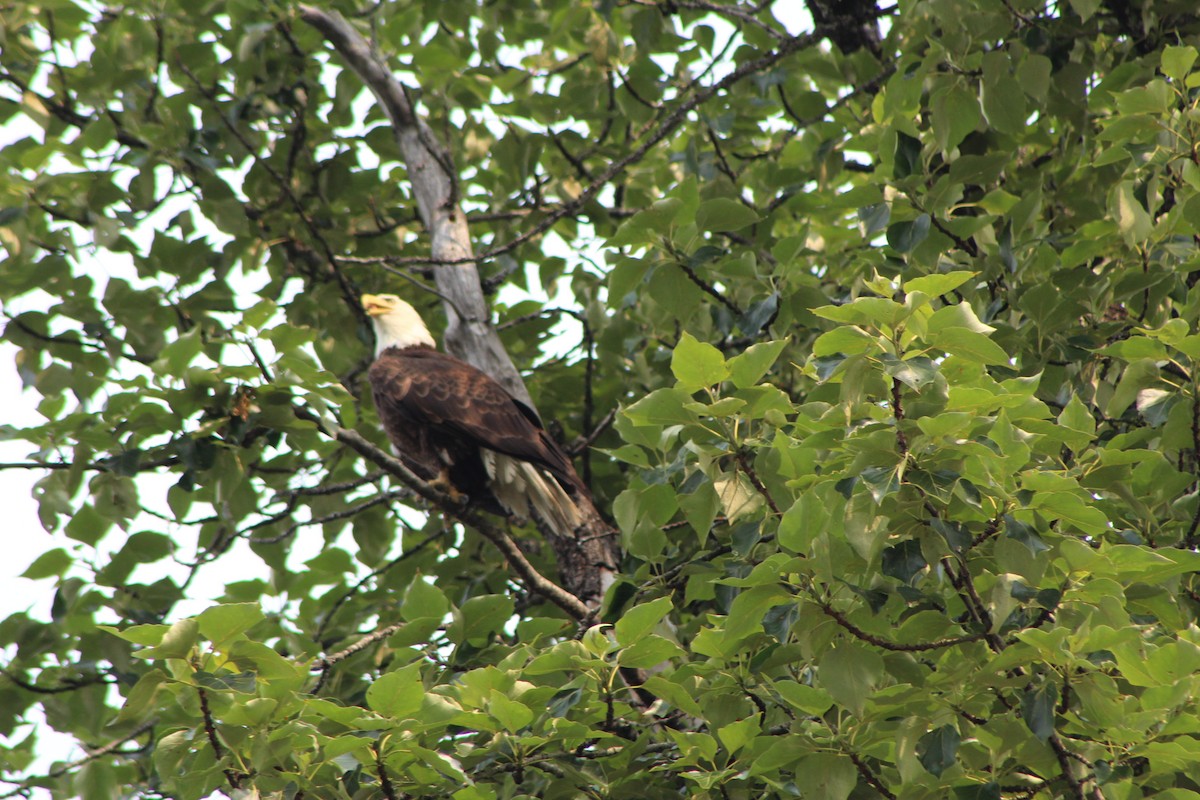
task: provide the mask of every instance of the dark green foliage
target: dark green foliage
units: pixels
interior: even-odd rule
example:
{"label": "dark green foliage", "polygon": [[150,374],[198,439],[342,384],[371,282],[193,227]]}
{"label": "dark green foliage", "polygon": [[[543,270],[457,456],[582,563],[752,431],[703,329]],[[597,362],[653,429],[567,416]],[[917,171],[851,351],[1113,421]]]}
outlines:
{"label": "dark green foliage", "polygon": [[[56,536],[26,572],[54,600],[0,622],[3,775],[62,797],[170,796],[548,798],[1192,798],[1200,796],[1199,686],[1200,204],[1199,26],[1187,2],[903,0],[861,48],[790,39],[767,7],[702,3],[412,2],[381,4],[354,18],[375,40],[452,156],[485,280],[531,290],[497,297],[495,317],[541,411],[568,444],[596,434],[578,464],[621,529],[627,558],[595,626],[580,626],[522,584],[489,540],[414,501],[401,485],[328,435],[337,424],[384,443],[362,379],[370,337],[354,305],[357,291],[402,290],[441,328],[438,302],[394,272],[424,281],[429,244],[388,124],[359,81],[285,2],[129,2],[110,12],[62,0],[0,9],[1,122],[31,131],[0,151],[0,295],[20,374],[46,423],[5,435],[28,441],[42,525]],[[67,767],[33,766],[38,716],[101,754]],[[549,549],[529,527],[513,531],[542,575],[556,575]],[[582,344],[560,359],[551,330],[568,316]],[[573,254],[543,237],[511,243],[566,207],[552,229]],[[643,668],[651,711],[622,679]],[[197,597],[193,574],[225,584],[218,597]],[[583,194],[615,163],[610,189]]]}

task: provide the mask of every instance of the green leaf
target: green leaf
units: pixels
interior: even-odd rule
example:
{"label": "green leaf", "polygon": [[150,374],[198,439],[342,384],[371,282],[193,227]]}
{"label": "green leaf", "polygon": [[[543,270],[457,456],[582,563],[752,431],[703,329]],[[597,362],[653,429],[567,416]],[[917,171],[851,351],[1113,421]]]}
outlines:
{"label": "green leaf", "polygon": [[621,666],[639,669],[644,669],[659,666],[670,659],[685,656],[686,652],[678,645],[661,636],[654,634],[648,634],[618,652],[617,661]]}
{"label": "green leaf", "polygon": [[677,214],[684,205],[680,198],[668,197],[655,202],[648,208],[639,212],[622,223],[615,234],[608,239],[606,246],[615,248],[656,242],[668,229]]}
{"label": "green leaf", "polygon": [[777,292],[772,292],[761,300],[754,303],[738,318],[737,323],[742,332],[748,336],[758,336],[763,329],[777,316],[781,295]]}
{"label": "green leaf", "polygon": [[718,349],[707,343],[699,341],[684,331],[673,351],[671,365],[672,372],[684,390],[690,392],[722,382],[730,376],[730,370],[722,354]]}
{"label": "green leaf", "polygon": [[701,230],[719,232],[736,231],[754,224],[759,221],[759,216],[754,211],[738,201],[726,198],[717,198],[701,203],[696,215],[696,224]]}
{"label": "green leaf", "polygon": [[629,646],[651,633],[658,624],[669,612],[674,607],[670,597],[661,597],[649,602],[637,605],[625,611],[615,625],[615,631],[617,642],[623,646]]}
{"label": "green leaf", "polygon": [[922,145],[920,140],[901,131],[897,131],[897,141],[894,156],[894,177],[899,180],[907,177],[922,170]]}
{"label": "green leaf", "polygon": [[954,725],[943,725],[922,736],[917,745],[916,751],[920,762],[927,771],[936,776],[941,776],[944,771],[955,764],[957,751],[962,738]]}
{"label": "green leaf", "polygon": [[859,208],[857,213],[860,221],[860,227],[864,236],[868,238],[886,228],[890,219],[891,205],[885,202],[881,202]]}
{"label": "green leaf", "polygon": [[955,787],[953,796],[958,800],[1002,800],[1001,787],[994,781],[989,781],[984,783]]}
{"label": "green leaf", "polygon": [[956,149],[966,136],[974,131],[979,124],[981,117],[979,102],[975,94],[965,88],[956,85],[935,94],[931,103],[932,123],[939,147],[946,152]]}
{"label": "green leaf", "polygon": [[160,642],[155,646],[135,652],[136,657],[146,659],[186,659],[191,653],[198,641],[199,624],[196,618],[184,618],[173,624],[163,635]]}
{"label": "green leaf", "polygon": [[459,616],[462,621],[461,626],[454,626],[449,635],[453,641],[460,642],[482,639],[502,630],[503,626],[512,618],[515,606],[513,600],[505,595],[479,595],[468,599],[461,607]]}
{"label": "green leaf", "polygon": [[1054,732],[1055,724],[1055,715],[1054,708],[1057,701],[1057,691],[1053,684],[1046,682],[1040,686],[1026,690],[1022,697],[1021,708],[1021,716],[1029,730],[1039,739],[1044,741]]}
{"label": "green leaf", "polygon": [[488,712],[511,733],[516,733],[527,726],[533,721],[534,713],[532,709],[520,702],[509,698],[494,688],[490,693],[488,700]]}
{"label": "green leaf", "polygon": [[203,671],[198,671],[192,674],[196,684],[205,688],[220,691],[234,691],[245,694],[254,694],[257,685],[256,678],[254,672],[233,673],[222,671],[218,673],[211,673]]}
{"label": "green leaf", "polygon": [[989,334],[996,329],[984,323],[979,319],[971,305],[967,301],[953,305],[944,306],[933,313],[926,322],[926,326],[929,333],[938,333],[947,329],[959,327],[967,329],[980,334]]}
{"label": "green leaf", "polygon": [[1103,512],[1093,505],[1088,504],[1076,494],[1065,492],[1039,492],[1033,499],[1031,506],[1054,518],[1060,519],[1070,523],[1083,532],[1093,535],[1099,535],[1109,530],[1109,521]]}
{"label": "green leaf", "polygon": [[1077,395],[1073,395],[1059,416],[1057,421],[1063,428],[1079,435],[1073,436],[1068,443],[1074,450],[1080,451],[1093,441],[1096,431],[1095,420],[1091,413]]}
{"label": "green leaf", "polygon": [[1129,406],[1134,403],[1140,391],[1157,382],[1159,378],[1159,368],[1155,359],[1140,359],[1129,364],[1122,374],[1105,408],[1105,414],[1111,418],[1120,418]]}
{"label": "green leaf", "polygon": [[929,233],[931,225],[931,217],[927,214],[921,214],[913,220],[894,223],[888,227],[886,236],[888,244],[899,253],[908,253],[925,240]]}
{"label": "green leaf", "polygon": [[850,758],[842,755],[822,753],[806,757],[795,770],[795,783],[802,793],[801,797],[821,798],[825,800],[846,800],[858,784],[859,776],[858,770]]}
{"label": "green leaf", "polygon": [[931,359],[921,356],[916,356],[902,361],[884,352],[881,356],[885,373],[899,380],[914,391],[919,391],[937,378],[938,368]]}
{"label": "green leaf", "polygon": [[1011,75],[1009,54],[1003,51],[993,50],[983,55],[982,62],[984,72],[981,92],[982,110],[990,126],[1000,132],[1013,135],[1020,135],[1025,128],[1027,113],[1025,95],[1021,88]]}
{"label": "green leaf", "polygon": [[847,707],[857,716],[862,716],[868,700],[884,674],[884,664],[882,658],[873,650],[854,643],[841,643],[825,652],[818,660],[818,676],[820,684],[838,703]]}
{"label": "green leaf", "polygon": [[420,619],[428,618],[441,620],[450,610],[450,604],[441,590],[418,574],[409,585],[404,594],[400,610],[401,617],[410,622]]}
{"label": "green leaf", "polygon": [[636,426],[660,426],[692,423],[698,418],[695,412],[686,410],[685,405],[691,402],[691,393],[681,388],[673,387],[656,390],[624,409],[623,414]]}
{"label": "green leaf", "polygon": [[782,696],[785,701],[795,709],[811,716],[821,716],[832,707],[834,701],[827,691],[793,681],[782,680],[773,684],[773,688]]}
{"label": "green leaf", "polygon": [[1119,230],[1131,245],[1137,245],[1149,238],[1153,227],[1153,221],[1143,205],[1134,195],[1134,185],[1132,181],[1122,181],[1112,192],[1109,205],[1109,213],[1116,222]]}
{"label": "green leaf", "polygon": [[1177,81],[1182,81],[1190,72],[1197,58],[1197,49],[1190,45],[1181,46],[1173,45],[1167,45],[1163,50],[1161,57],[1161,69],[1164,74]]}
{"label": "green leaf", "polygon": [[932,297],[944,295],[958,288],[973,278],[978,273],[970,271],[960,270],[944,273],[940,273],[921,276],[904,281],[903,288],[906,293],[921,292]]}
{"label": "green leaf", "polygon": [[1143,86],[1128,90],[1117,95],[1116,100],[1119,112],[1126,115],[1145,114],[1162,114],[1166,112],[1173,102],[1173,94],[1169,86],[1163,80],[1155,79]]}
{"label": "green leaf", "polygon": [[420,663],[414,663],[384,674],[374,680],[366,690],[366,699],[368,707],[384,716],[399,720],[411,717],[421,709],[425,691],[420,672]]}
{"label": "green leaf", "polygon": [[38,580],[50,577],[60,576],[75,563],[73,558],[64,548],[54,548],[40,555],[21,575],[22,578]]}
{"label": "green leaf", "polygon": [[932,347],[943,350],[947,353],[972,361],[985,364],[1008,364],[1010,356],[1006,351],[986,336],[965,327],[947,328],[930,336],[928,341]]}
{"label": "green leaf", "polygon": [[761,729],[757,717],[751,716],[724,726],[718,729],[717,736],[730,754],[735,754],[758,735]]}
{"label": "green leaf", "polygon": [[887,298],[873,297],[859,297],[849,303],[839,306],[823,306],[812,309],[813,313],[820,317],[838,322],[867,325],[885,326],[893,326],[906,317],[908,310],[903,305]]}
{"label": "green leaf", "polygon": [[1070,0],[1070,4],[1082,21],[1086,22],[1093,16],[1100,7],[1102,0]]}
{"label": "green leaf", "polygon": [[756,343],[728,361],[729,376],[737,388],[747,388],[757,384],[774,363],[787,344],[787,340]]}
{"label": "green leaf", "polygon": [[876,337],[868,333],[856,325],[844,325],[820,335],[813,344],[811,352],[813,356],[821,357],[839,354],[851,355],[861,353],[877,351],[881,348]]}
{"label": "green leaf", "polygon": [[232,639],[243,634],[264,618],[263,612],[257,603],[239,603],[213,606],[205,610],[196,618],[200,633],[217,647],[223,647]]}
{"label": "green leaf", "polygon": [[883,551],[881,568],[884,575],[897,579],[903,584],[910,584],[914,576],[926,568],[928,564],[921,550],[919,541],[913,540],[906,540],[887,548]]}

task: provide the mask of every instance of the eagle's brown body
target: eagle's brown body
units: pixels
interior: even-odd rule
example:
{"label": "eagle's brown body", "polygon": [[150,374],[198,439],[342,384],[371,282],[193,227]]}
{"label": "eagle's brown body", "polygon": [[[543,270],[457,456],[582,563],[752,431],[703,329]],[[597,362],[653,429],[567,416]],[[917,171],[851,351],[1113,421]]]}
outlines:
{"label": "eagle's brown body", "polygon": [[429,482],[446,476],[455,489],[496,510],[504,504],[494,496],[483,449],[535,465],[548,473],[570,497],[586,491],[565,454],[548,435],[535,412],[510,394],[485,373],[455,357],[421,344],[404,348],[390,347],[381,352],[368,372],[375,403],[385,430],[402,456],[420,476]]}
{"label": "eagle's brown body", "polygon": [[568,589],[589,604],[596,605],[615,576],[620,554],[616,533],[597,512],[590,493],[577,475],[567,455],[546,432],[537,414],[480,369],[434,348],[434,340],[415,309],[395,295],[363,295],[363,307],[372,320],[376,334],[376,359],[368,372],[375,403],[385,431],[401,458],[424,480],[469,497],[470,501],[494,512],[535,519],[549,535]]}

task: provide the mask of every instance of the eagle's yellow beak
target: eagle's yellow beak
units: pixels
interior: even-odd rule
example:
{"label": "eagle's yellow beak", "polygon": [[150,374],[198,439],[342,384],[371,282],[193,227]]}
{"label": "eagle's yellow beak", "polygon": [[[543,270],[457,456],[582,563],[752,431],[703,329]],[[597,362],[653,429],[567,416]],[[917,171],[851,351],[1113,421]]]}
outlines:
{"label": "eagle's yellow beak", "polygon": [[377,316],[386,313],[390,307],[381,297],[371,294],[364,294],[361,298],[361,303],[364,310],[369,316]]}

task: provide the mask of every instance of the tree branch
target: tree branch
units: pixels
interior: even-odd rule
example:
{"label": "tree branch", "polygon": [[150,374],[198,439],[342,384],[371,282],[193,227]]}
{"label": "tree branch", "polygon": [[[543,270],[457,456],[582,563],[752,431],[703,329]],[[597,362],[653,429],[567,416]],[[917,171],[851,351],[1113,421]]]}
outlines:
{"label": "tree branch", "polygon": [[454,300],[444,305],[448,321],[445,337],[447,349],[490,374],[516,397],[533,407],[528,391],[492,326],[470,241],[466,217],[458,206],[457,177],[446,149],[437,143],[431,128],[417,116],[405,87],[395,78],[382,57],[342,15],[302,4],[299,8],[300,19],[318,30],[330,43],[376,97],[390,119],[396,142],[404,159],[419,214],[430,236],[431,261],[444,265],[434,275],[441,294]]}
{"label": "tree branch", "polygon": [[592,611],[577,597],[539,573],[505,531],[495,526],[479,513],[423,481],[401,461],[378,448],[356,432],[339,426],[327,427],[314,415],[306,409],[297,407],[294,412],[302,419],[315,422],[324,433],[380,467],[429,502],[462,523],[468,525],[494,544],[501,552],[529,589],[543,595],[579,623],[592,619]]}
{"label": "tree branch", "polygon": [[123,736],[113,740],[93,750],[85,757],[61,765],[43,776],[32,778],[27,778],[10,791],[0,796],[0,800],[20,796],[28,796],[29,791],[36,785],[46,780],[57,778],[93,761],[117,751],[120,746],[152,729],[157,723],[158,719],[152,719],[139,725]]}

